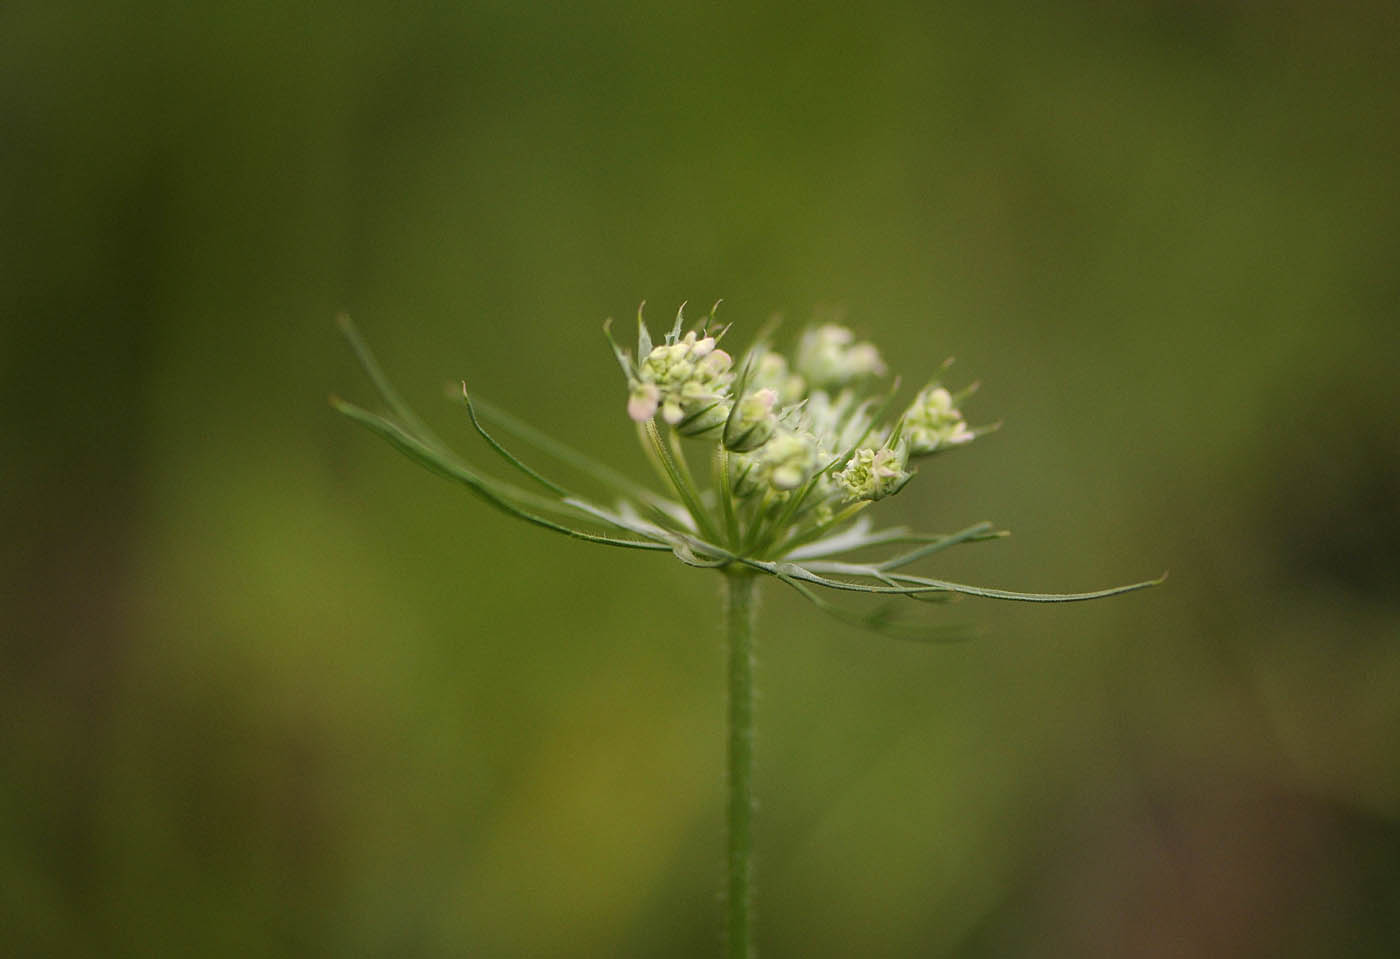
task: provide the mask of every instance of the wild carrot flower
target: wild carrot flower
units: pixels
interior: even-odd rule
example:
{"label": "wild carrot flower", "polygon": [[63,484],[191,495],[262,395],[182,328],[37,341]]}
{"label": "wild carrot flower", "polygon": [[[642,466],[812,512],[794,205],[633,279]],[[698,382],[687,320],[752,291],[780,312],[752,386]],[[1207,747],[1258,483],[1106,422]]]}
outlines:
{"label": "wild carrot flower", "polygon": [[[662,343],[654,343],[639,310],[636,354],[619,347],[604,324],[626,385],[625,411],[665,492],[658,492],[499,410],[460,391],[470,425],[493,453],[531,485],[528,489],[482,472],[447,448],[399,398],[347,317],[341,326],[389,409],[385,416],[333,397],[334,406],[433,471],[461,484],[488,504],[531,524],[599,545],[670,553],[687,564],[727,574],[729,659],[729,850],[728,929],[731,956],[747,956],[750,939],[750,829],[753,728],[751,655],[754,581],[766,575],[794,590],[826,613],[883,633],[935,639],[949,636],[937,627],[892,616],[886,607],[861,612],[832,602],[818,592],[863,594],[886,600],[940,600],[964,595],[1034,602],[1065,602],[1095,599],[1154,585],[1156,580],[1089,592],[1044,595],[969,585],[907,572],[908,566],[958,545],[1005,536],[985,521],[949,533],[924,535],[899,525],[877,530],[864,512],[873,503],[903,491],[916,476],[910,460],[965,446],[989,428],[969,428],[959,405],[971,389],[955,395],[936,382],[928,384],[898,416],[890,416],[899,381],[883,386],[886,364],[875,346],[835,323],[803,331],[791,360],[761,337],[737,362],[719,345],[729,328],[714,326],[712,316],[686,331],[682,308]],[[571,491],[522,461],[487,430],[487,423],[591,478],[609,492],[602,501]],[[863,558],[880,546],[897,548],[880,561]],[[709,484],[698,481],[695,459],[709,468]]]}

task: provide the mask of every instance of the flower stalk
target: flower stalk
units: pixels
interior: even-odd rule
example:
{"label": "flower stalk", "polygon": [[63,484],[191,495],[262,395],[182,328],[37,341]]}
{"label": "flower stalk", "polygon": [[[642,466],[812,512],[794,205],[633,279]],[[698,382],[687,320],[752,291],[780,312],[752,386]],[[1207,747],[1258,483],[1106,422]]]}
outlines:
{"label": "flower stalk", "polygon": [[750,570],[733,569],[726,576],[726,611],[728,667],[727,836],[728,841],[726,902],[728,951],[731,959],[748,959],[752,950],[752,855],[753,851],[752,818],[754,807],[753,777],[755,728],[754,707],[754,660],[753,637],[756,618],[757,578]]}

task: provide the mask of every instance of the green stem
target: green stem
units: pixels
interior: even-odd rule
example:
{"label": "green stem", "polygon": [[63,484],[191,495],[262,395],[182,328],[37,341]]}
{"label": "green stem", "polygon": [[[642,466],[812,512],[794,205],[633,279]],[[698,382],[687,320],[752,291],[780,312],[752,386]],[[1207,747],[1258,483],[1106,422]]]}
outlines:
{"label": "green stem", "polygon": [[753,632],[756,610],[756,577],[749,569],[727,569],[728,705],[728,850],[727,929],[729,959],[748,959],[752,954],[752,867],[753,757],[754,737]]}

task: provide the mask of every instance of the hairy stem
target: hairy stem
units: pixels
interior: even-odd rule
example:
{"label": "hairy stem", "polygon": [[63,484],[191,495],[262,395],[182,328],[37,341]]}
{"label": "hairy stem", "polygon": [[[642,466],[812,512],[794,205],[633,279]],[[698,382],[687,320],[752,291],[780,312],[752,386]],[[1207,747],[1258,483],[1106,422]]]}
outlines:
{"label": "hairy stem", "polygon": [[754,713],[753,658],[753,632],[756,610],[756,577],[749,569],[731,569],[727,571],[728,703],[728,848],[727,927],[728,954],[731,959],[748,959],[752,954],[752,845]]}

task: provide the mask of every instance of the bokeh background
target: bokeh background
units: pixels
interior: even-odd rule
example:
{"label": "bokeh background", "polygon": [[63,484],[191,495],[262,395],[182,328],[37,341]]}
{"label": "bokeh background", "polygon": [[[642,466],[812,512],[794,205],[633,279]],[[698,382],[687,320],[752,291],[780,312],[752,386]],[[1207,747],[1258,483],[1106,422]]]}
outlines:
{"label": "bokeh background", "polygon": [[722,298],[739,340],[775,311],[795,327],[818,311],[839,311],[914,381],[950,354],[962,381],[983,380],[972,419],[1005,421],[1003,431],[931,466],[883,515],[935,531],[991,518],[1017,535],[947,555],[929,569],[951,579],[1035,590],[1076,590],[1171,573],[1166,587],[1097,604],[1047,608],[970,601],[928,614],[985,627],[978,642],[931,648],[858,634],[771,587],[765,592],[760,652],[759,942],[766,956],[1392,956],[1400,952],[1400,406],[1395,373],[1400,282],[1400,14],[1391,2],[756,5],[243,2],[9,0],[0,18],[0,949],[13,956],[715,956],[721,939],[723,670],[717,579],[653,555],[611,554],[514,524],[402,458],[327,408],[327,393],[374,397],[332,324],[340,309],[355,315],[396,382],[436,427],[477,449],[442,387],[453,380],[644,478],[600,321]]}

